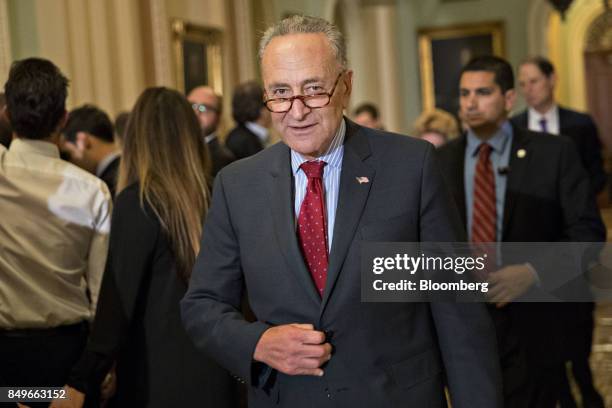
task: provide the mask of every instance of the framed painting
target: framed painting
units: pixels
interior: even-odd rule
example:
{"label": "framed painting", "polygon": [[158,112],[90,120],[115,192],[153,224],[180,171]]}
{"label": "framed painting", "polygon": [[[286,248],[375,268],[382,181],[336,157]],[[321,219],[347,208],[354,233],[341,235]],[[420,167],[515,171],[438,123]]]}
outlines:
{"label": "framed painting", "polygon": [[489,22],[474,24],[420,29],[418,33],[422,102],[423,111],[438,108],[457,115],[459,104],[458,100],[459,96],[458,85],[461,68],[473,57],[490,54],[504,57],[505,52],[504,39],[504,27],[503,22]]}
{"label": "framed painting", "polygon": [[194,88],[201,85],[211,86],[218,94],[222,94],[223,85],[222,80],[222,56],[221,52],[222,34],[220,30],[198,26],[179,20],[173,20],[172,25],[173,41],[175,61],[177,89],[187,94]]}

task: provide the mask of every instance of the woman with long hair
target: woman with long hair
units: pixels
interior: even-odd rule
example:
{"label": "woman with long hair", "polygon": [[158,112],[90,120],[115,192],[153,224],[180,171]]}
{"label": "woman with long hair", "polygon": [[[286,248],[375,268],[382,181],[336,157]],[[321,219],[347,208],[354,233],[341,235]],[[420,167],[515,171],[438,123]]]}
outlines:
{"label": "woman with long hair", "polygon": [[119,407],[166,407],[179,406],[224,407],[236,406],[236,382],[223,370],[198,352],[187,337],[181,325],[179,303],[186,290],[190,273],[198,251],[202,226],[209,202],[207,179],[209,160],[204,140],[200,136],[199,124],[190,104],[176,91],[164,88],[149,88],[140,96],[133,109],[127,125],[119,174],[118,189],[112,221],[109,254],[95,320],[88,345],[80,361],[74,368],[67,388],[73,403],[83,399],[83,394],[95,396],[112,365],[116,361],[117,390],[114,402]]}

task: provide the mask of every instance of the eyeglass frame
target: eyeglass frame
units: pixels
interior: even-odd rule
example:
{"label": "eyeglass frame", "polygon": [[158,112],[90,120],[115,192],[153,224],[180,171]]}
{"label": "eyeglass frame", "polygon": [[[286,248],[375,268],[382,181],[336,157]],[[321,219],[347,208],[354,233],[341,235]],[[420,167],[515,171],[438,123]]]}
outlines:
{"label": "eyeglass frame", "polygon": [[[191,106],[195,113],[199,115],[205,113],[209,112],[218,113],[218,109],[202,103],[192,103]],[[201,110],[200,107],[204,107],[204,110]]]}
{"label": "eyeglass frame", "polygon": [[[284,113],[289,112],[292,108],[293,104],[296,99],[299,99],[304,105],[310,109],[319,109],[325,107],[330,103],[338,84],[341,77],[347,70],[342,70],[339,74],[330,92],[324,92],[316,94],[310,95],[296,95],[291,97],[285,98],[274,98],[264,99],[263,103],[267,110],[273,113]],[[275,101],[280,101],[278,100],[290,101],[290,104],[288,110],[278,111],[274,111],[268,106],[268,102]],[[322,96],[328,96],[328,101],[324,105],[316,107],[312,107],[307,104],[307,98],[319,97]]]}

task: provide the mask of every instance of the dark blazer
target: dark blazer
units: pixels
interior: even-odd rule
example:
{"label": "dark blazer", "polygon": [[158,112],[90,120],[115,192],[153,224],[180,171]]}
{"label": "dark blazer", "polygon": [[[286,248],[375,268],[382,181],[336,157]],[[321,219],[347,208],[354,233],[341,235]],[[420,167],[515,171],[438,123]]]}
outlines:
{"label": "dark blazer", "polygon": [[[602,150],[602,146],[598,134],[597,127],[589,115],[564,108],[559,106],[559,116],[560,134],[564,135],[572,139],[576,145],[580,158],[591,179],[591,191],[596,194],[602,191],[605,186],[607,178],[603,167]],[[511,118],[512,123],[523,129],[528,129],[528,111],[526,110],[521,113]]]}
{"label": "dark blazer", "polygon": [[[606,232],[595,203],[593,195],[589,192],[589,179],[582,166],[575,147],[568,139],[530,131],[514,126],[504,207],[502,241],[511,242],[541,242],[570,241],[595,242],[605,240]],[[522,336],[526,339],[529,357],[535,362],[549,363],[559,358],[561,337],[550,334],[559,332],[559,310],[552,304],[515,303],[506,307],[517,312],[516,320]],[[466,225],[466,207],[464,181],[464,156],[467,138],[463,136],[437,149],[443,173],[461,213],[464,226]],[[517,156],[518,149],[523,149],[526,154],[522,159]],[[548,262],[555,257],[548,256]],[[541,285],[547,285],[545,278]]]}
{"label": "dark blazer", "polygon": [[[446,406],[443,389],[446,375],[450,388],[454,407],[500,407],[500,376],[492,324],[483,304],[451,303],[361,303],[360,244],[366,241],[463,241],[457,213],[445,188],[430,143],[361,127],[347,120],[339,195],[327,283],[322,300],[318,295],[302,257],[296,236],[290,151],[285,144],[279,143],[248,159],[236,162],[222,170],[216,179],[212,206],[205,225],[201,248],[182,307],[183,322],[195,345],[249,385],[249,407],[311,407],[316,406],[343,407]],[[267,377],[257,376],[252,358],[255,347],[263,332],[270,327],[294,322],[311,323],[318,329],[333,333],[334,353],[322,377],[290,376],[274,371]],[[248,324],[239,312],[243,283],[247,288],[251,307],[258,320]],[[369,183],[358,183],[355,177],[368,177]]]}
{"label": "dark blazer", "polygon": [[108,187],[112,197],[115,197],[117,181],[118,181],[118,174],[120,162],[120,155],[111,162],[109,164],[100,175],[100,179],[104,181]]}
{"label": "dark blazer", "polygon": [[179,303],[187,288],[186,283],[176,274],[175,261],[169,241],[152,209],[146,204],[144,210],[140,204],[138,185],[134,184],[117,195],[113,212],[108,260],[104,275],[95,319],[87,348],[72,374],[69,383],[78,389],[95,395],[113,362],[117,361],[117,381],[116,407],[171,407],[175,406],[222,407],[236,407],[238,397],[237,382],[224,370],[211,360],[200,354],[193,345],[181,325]]}
{"label": "dark blazer", "polygon": [[264,147],[259,137],[242,124],[241,123],[228,133],[225,143],[227,148],[233,153],[236,159],[240,159],[251,156],[261,151]]}
{"label": "dark blazer", "polygon": [[221,144],[221,143],[217,137],[214,137],[211,141],[207,143],[212,163],[211,176],[214,178],[221,169],[236,159],[231,151]]}

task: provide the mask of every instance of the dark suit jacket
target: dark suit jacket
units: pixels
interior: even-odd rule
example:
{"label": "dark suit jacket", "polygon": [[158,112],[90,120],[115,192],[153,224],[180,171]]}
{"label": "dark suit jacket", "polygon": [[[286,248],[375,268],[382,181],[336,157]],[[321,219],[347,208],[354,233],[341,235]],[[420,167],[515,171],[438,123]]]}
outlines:
{"label": "dark suit jacket", "polygon": [[258,136],[249,130],[246,126],[240,124],[230,131],[226,138],[226,146],[234,155],[236,159],[240,159],[251,156],[263,150],[264,146]]}
{"label": "dark suit jacket", "polygon": [[[216,179],[212,206],[205,225],[201,249],[194,268],[188,292],[182,302],[183,322],[196,345],[249,385],[249,402],[252,407],[280,406],[285,407],[333,406],[394,407],[445,407],[443,391],[445,370],[455,407],[500,407],[500,376],[492,324],[482,304],[424,303],[361,303],[360,298],[360,244],[365,241],[452,241],[464,239],[452,200],[443,185],[431,145],[421,141],[361,127],[347,120],[339,195],[327,283],[322,300],[318,295],[302,257],[296,238],[290,149],[281,142],[248,159],[236,162],[221,171]],[[261,384],[252,361],[254,349],[264,331],[270,327],[294,322],[311,323],[318,329],[333,333],[334,353],[322,377],[288,376],[275,371]],[[258,320],[248,324],[239,312],[243,282],[247,288],[251,306]],[[355,177],[368,177],[369,183],[358,183]]]}
{"label": "dark suit jacket", "polygon": [[235,160],[235,158],[231,151],[221,144],[221,143],[217,137],[214,137],[211,141],[207,143],[212,163],[211,176],[214,178],[221,169],[227,165]]}
{"label": "dark suit jacket", "polygon": [[117,181],[118,181],[118,174],[120,162],[120,157],[118,156],[106,167],[100,176],[100,178],[106,183],[113,198],[115,197]]}
{"label": "dark suit jacket", "polygon": [[[601,153],[602,147],[596,126],[592,119],[589,115],[560,107],[559,108],[559,116],[560,134],[564,135],[572,139],[576,145],[580,158],[591,179],[591,191],[596,194],[602,191],[605,186],[607,178],[603,166],[602,154]],[[523,129],[528,129],[528,111],[526,110],[521,113],[511,118],[512,123]]]}
{"label": "dark suit jacket", "polygon": [[[508,242],[541,242],[572,241],[593,242],[605,240],[605,230],[595,203],[594,197],[589,191],[589,181],[573,143],[567,139],[526,130],[513,125],[513,134],[504,207],[502,240]],[[515,312],[516,323],[528,347],[528,356],[533,362],[550,363],[559,358],[562,337],[550,333],[558,333],[561,316],[557,307],[551,304],[515,303],[507,307]],[[466,145],[466,136],[450,142],[438,149],[438,154],[445,178],[459,207],[464,226],[466,225],[466,206],[464,182],[464,156]],[[547,254],[546,260],[561,259],[559,255]],[[519,158],[516,152],[522,148],[526,153],[525,158]],[[546,276],[542,276],[542,285],[547,286]],[[538,273],[546,273],[542,268]]]}

